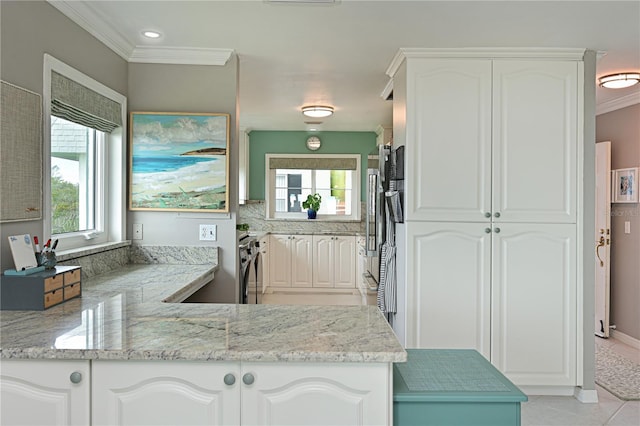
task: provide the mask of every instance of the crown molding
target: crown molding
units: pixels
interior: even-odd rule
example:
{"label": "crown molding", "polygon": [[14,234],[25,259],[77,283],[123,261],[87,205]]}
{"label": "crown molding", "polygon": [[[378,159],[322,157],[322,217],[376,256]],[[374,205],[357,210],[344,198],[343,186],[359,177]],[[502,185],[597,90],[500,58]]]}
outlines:
{"label": "crown molding", "polygon": [[48,0],[46,1],[78,25],[96,38],[117,54],[127,61],[134,49],[134,44],[121,34],[110,24],[108,19],[102,16],[91,6],[89,2],[84,2],[60,0]]}
{"label": "crown molding", "polygon": [[596,116],[599,115],[610,112],[640,103],[640,90],[636,91],[636,92],[596,105]]}
{"label": "crown molding", "polygon": [[150,47],[138,46],[133,51],[129,58],[129,62],[142,63],[173,64],[204,65],[216,65],[221,66],[225,65],[235,51],[231,49],[199,48],[191,48],[181,47],[177,48],[163,47]]}

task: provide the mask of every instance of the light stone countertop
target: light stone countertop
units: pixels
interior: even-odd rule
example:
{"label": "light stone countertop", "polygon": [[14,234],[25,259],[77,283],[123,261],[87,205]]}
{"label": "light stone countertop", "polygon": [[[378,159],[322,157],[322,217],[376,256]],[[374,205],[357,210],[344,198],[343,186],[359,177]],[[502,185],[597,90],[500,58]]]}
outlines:
{"label": "light stone countertop", "polygon": [[42,311],[0,311],[0,358],[47,359],[174,360],[209,361],[257,361],[358,362],[405,362],[406,353],[376,306],[243,305],[223,304],[170,303],[183,300],[212,279],[216,267],[209,265],[154,265],[130,265],[120,270],[98,275],[83,281],[82,297]]}

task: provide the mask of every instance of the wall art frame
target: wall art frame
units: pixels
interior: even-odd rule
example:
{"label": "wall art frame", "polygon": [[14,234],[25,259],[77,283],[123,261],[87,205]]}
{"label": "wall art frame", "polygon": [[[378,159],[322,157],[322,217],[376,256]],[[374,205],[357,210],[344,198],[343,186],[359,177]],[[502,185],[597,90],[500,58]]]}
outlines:
{"label": "wall art frame", "polygon": [[129,210],[200,212],[229,212],[229,168],[230,114],[224,113],[141,112],[130,112],[129,133]]}
{"label": "wall art frame", "polygon": [[611,191],[612,195],[611,203],[638,203],[638,167],[628,168],[612,170],[612,187]]}

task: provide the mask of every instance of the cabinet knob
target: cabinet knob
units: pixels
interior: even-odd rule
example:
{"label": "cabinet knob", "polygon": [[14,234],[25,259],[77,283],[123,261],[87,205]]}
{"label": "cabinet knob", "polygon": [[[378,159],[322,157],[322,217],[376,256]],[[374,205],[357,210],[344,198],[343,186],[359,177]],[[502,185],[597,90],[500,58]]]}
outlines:
{"label": "cabinet knob", "polygon": [[229,373],[225,375],[223,380],[226,385],[230,386],[234,384],[236,379],[234,375],[230,373]]}
{"label": "cabinet knob", "polygon": [[496,212],[495,214],[494,212],[494,217],[497,218],[498,218],[502,215],[498,212]]}
{"label": "cabinet knob", "polygon": [[82,380],[82,375],[81,373],[76,371],[76,372],[71,373],[70,377],[70,381],[75,384],[77,384],[81,382]]}
{"label": "cabinet knob", "polygon": [[491,213],[489,212],[487,212],[483,215],[487,218],[490,218],[491,217]]}
{"label": "cabinet knob", "polygon": [[500,231],[500,228],[496,227],[494,230],[495,233],[500,233],[501,229]]}
{"label": "cabinet knob", "polygon": [[253,384],[255,380],[255,377],[250,373],[245,373],[242,379],[244,384],[249,385]]}
{"label": "cabinet knob", "polygon": [[491,228],[485,228],[485,233],[491,233]]}

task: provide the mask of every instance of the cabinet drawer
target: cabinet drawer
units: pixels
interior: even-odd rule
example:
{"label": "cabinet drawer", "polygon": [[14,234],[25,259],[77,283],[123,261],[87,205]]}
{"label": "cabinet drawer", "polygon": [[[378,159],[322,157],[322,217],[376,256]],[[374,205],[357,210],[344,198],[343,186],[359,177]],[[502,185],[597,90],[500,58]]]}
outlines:
{"label": "cabinet drawer", "polygon": [[62,287],[63,285],[63,276],[64,275],[60,274],[45,279],[44,282],[44,292],[46,293],[51,291]]}
{"label": "cabinet drawer", "polygon": [[81,281],[80,280],[81,274],[81,270],[80,268],[64,273],[64,284],[67,285]]}
{"label": "cabinet drawer", "polygon": [[81,292],[81,283],[78,282],[64,287],[64,300],[66,300],[79,296]]}
{"label": "cabinet drawer", "polygon": [[63,290],[61,289],[57,289],[52,292],[48,293],[45,293],[44,298],[44,307],[45,309],[57,304],[61,303],[63,300]]}

